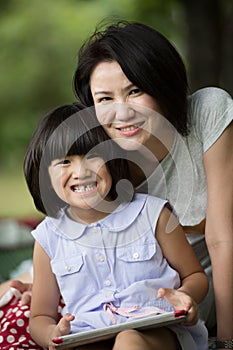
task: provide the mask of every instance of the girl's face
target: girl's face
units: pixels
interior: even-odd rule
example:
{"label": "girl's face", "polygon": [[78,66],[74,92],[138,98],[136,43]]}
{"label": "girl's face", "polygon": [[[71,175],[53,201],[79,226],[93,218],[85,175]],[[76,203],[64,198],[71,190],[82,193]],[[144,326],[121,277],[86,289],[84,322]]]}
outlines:
{"label": "girl's face", "polygon": [[141,145],[146,145],[150,142],[154,127],[156,112],[161,113],[160,109],[154,98],[140,90],[139,88],[131,83],[123,72],[119,64],[115,61],[109,62],[100,62],[94,69],[90,78],[90,86],[96,110],[97,117],[99,121],[103,126],[110,137],[116,140],[121,147],[127,150],[132,150],[136,149]]}
{"label": "girl's face", "polygon": [[103,159],[95,155],[89,154],[85,156],[77,156],[79,155],[68,156],[62,159],[56,159],[52,161],[48,169],[51,183],[55,192],[62,200],[70,205],[70,207],[80,209],[89,209],[93,208],[97,209],[99,203],[105,199],[107,199],[107,197],[112,185],[112,179]]}

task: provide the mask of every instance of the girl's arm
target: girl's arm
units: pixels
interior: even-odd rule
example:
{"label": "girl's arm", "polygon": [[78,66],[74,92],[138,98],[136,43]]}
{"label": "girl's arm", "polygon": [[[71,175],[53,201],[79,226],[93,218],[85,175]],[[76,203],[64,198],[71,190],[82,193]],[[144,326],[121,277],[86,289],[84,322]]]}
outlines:
{"label": "girl's arm", "polygon": [[196,323],[198,316],[198,311],[197,306],[205,297],[208,291],[208,280],[193,250],[186,239],[184,231],[173,214],[166,208],[164,208],[159,218],[156,230],[156,237],[161,248],[164,256],[168,262],[179,274],[181,281],[181,286],[177,291],[173,290],[162,289],[158,291],[158,297],[165,297],[173,304],[176,309],[185,309],[188,313],[187,320],[190,325]]}
{"label": "girl's arm", "polygon": [[219,138],[208,150],[204,155],[204,164],[206,173],[208,192],[208,199],[205,234],[212,265],[213,281],[216,307],[217,321],[217,338],[220,340],[229,340],[233,339],[233,271],[233,121]]}
{"label": "girl's arm", "polygon": [[[52,272],[50,265],[50,259],[38,242],[35,242],[33,261],[34,275],[31,306],[30,317],[30,324],[29,322],[31,336],[38,344],[44,347],[52,349],[51,342],[52,337],[55,337],[60,335],[57,323],[58,309],[60,293],[54,274]],[[68,325],[67,329],[61,329],[67,334],[69,331],[69,317],[66,326]]]}

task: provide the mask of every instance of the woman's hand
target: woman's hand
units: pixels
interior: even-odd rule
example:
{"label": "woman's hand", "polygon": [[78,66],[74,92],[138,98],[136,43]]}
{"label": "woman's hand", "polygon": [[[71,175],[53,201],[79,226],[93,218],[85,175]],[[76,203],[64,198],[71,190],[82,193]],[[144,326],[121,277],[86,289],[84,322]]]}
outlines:
{"label": "woman's hand", "polygon": [[186,319],[184,323],[183,324],[187,326],[191,326],[195,325],[198,321],[199,318],[198,307],[196,303],[189,295],[182,291],[166,288],[160,288],[157,294],[157,298],[163,298],[163,297],[170,303],[174,306],[175,310],[185,310],[187,313]]}
{"label": "woman's hand", "polygon": [[19,280],[13,280],[9,282],[9,286],[14,288],[16,289],[22,294],[21,299],[21,305],[30,305],[31,301],[32,289],[32,283],[26,283],[22,282]]}
{"label": "woman's hand", "polygon": [[73,315],[66,313],[60,320],[53,330],[50,337],[49,346],[49,350],[53,350],[57,349],[55,347],[56,344],[53,341],[54,338],[58,338],[64,335],[66,335],[70,333],[70,322],[74,320],[75,317]]}

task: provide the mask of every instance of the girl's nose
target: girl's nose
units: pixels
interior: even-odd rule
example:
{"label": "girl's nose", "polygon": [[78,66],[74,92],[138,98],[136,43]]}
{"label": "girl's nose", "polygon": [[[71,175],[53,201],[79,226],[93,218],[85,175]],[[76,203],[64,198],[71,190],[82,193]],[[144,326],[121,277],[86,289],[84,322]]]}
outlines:
{"label": "girl's nose", "polygon": [[72,175],[71,175],[73,179],[82,179],[87,177],[91,175],[91,170],[86,166],[85,161],[77,161],[79,162],[74,162],[72,169]]}

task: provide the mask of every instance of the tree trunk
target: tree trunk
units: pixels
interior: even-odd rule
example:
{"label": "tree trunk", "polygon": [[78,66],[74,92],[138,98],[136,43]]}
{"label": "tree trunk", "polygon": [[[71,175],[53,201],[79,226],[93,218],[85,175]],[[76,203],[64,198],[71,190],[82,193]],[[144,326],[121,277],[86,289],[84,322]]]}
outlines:
{"label": "tree trunk", "polygon": [[183,4],[185,12],[187,29],[187,45],[188,73],[190,89],[192,91],[205,86],[218,86],[224,88],[233,95],[233,23],[232,19],[233,11],[233,4],[232,0],[181,0]]}
{"label": "tree trunk", "polygon": [[223,36],[223,46],[222,55],[223,59],[222,62],[221,77],[220,82],[222,87],[223,86],[233,97],[233,1],[231,0],[225,0],[224,3],[225,7],[221,10],[223,10],[224,17]]}

